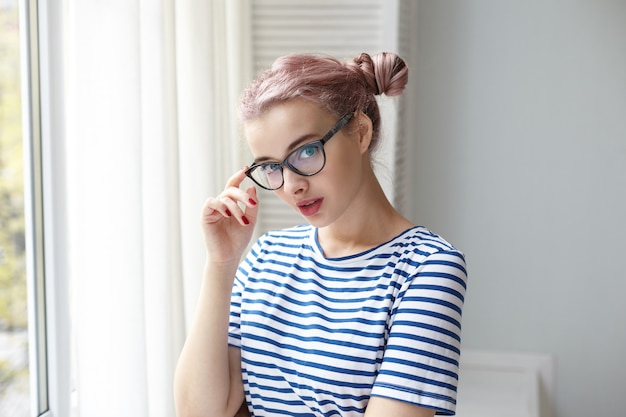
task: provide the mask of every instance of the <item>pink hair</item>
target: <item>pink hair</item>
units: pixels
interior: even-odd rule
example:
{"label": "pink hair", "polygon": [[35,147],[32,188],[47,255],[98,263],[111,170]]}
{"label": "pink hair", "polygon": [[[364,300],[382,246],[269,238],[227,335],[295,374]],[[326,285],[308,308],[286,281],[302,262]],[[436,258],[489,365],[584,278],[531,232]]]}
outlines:
{"label": "pink hair", "polygon": [[408,81],[408,68],[403,60],[396,53],[384,52],[372,56],[365,53],[343,63],[332,57],[308,54],[300,54],[288,55],[278,58],[269,69],[262,73],[244,92],[240,107],[240,116],[243,123],[257,118],[274,105],[295,98],[307,100],[316,104],[330,113],[340,117],[352,111],[361,110],[372,120],[373,127],[372,150],[379,141],[381,123],[379,110],[375,95],[398,96],[402,93]]}

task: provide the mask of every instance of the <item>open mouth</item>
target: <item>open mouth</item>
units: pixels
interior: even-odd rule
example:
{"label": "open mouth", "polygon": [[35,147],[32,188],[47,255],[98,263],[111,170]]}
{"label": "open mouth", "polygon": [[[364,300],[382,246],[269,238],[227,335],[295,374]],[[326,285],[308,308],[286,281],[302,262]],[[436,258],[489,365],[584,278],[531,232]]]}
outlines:
{"label": "open mouth", "polygon": [[321,206],[323,199],[313,199],[298,203],[297,205],[301,213],[305,216],[311,216],[317,213]]}

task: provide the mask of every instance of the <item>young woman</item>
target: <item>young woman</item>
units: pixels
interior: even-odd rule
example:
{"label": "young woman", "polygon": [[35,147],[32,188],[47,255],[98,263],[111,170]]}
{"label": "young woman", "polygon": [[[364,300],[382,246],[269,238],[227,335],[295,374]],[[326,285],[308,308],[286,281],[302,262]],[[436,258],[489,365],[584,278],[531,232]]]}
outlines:
{"label": "young woman", "polygon": [[[208,255],[196,316],[177,366],[175,392],[179,417],[252,415],[257,416],[432,416],[436,413],[454,415],[460,351],[461,314],[466,287],[465,256],[435,233],[413,224],[396,211],[387,199],[373,171],[371,157],[380,138],[381,122],[375,95],[400,95],[407,82],[408,70],[403,60],[392,52],[372,56],[365,54],[344,63],[331,58],[311,55],[293,55],[280,58],[245,91],[241,106],[241,120],[255,162],[232,175],[221,195],[207,199],[202,211],[202,226]],[[307,224],[263,235],[241,263],[257,219],[259,201],[255,187],[239,188],[247,176],[262,188],[273,190],[282,200],[303,216]]]}

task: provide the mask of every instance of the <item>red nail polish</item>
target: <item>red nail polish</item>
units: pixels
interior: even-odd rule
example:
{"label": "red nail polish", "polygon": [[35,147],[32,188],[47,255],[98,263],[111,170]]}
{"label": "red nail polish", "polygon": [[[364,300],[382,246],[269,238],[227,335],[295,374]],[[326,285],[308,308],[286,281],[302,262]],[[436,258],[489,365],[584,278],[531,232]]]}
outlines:
{"label": "red nail polish", "polygon": [[226,215],[230,217],[231,215],[232,217],[232,214],[227,208],[226,211]]}
{"label": "red nail polish", "polygon": [[255,205],[257,204],[255,200],[254,202],[254,200],[250,198],[249,201],[250,204]]}
{"label": "red nail polish", "polygon": [[249,224],[249,220],[244,216],[242,216],[242,221],[245,222],[243,223],[247,225]]}

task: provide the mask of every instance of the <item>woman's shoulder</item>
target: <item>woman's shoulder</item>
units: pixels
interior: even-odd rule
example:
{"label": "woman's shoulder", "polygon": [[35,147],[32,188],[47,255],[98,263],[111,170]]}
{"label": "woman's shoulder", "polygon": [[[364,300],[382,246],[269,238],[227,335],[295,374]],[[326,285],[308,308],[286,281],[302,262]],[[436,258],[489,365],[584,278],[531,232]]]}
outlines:
{"label": "woman's shoulder", "polygon": [[462,252],[440,235],[423,226],[414,226],[401,234],[392,241],[392,245],[396,248],[403,248],[408,252],[417,252],[426,255],[445,252],[456,253],[463,257]]}
{"label": "woman's shoulder", "polygon": [[441,236],[424,227],[414,227],[406,232],[398,241],[398,246],[403,248],[397,251],[400,252],[401,262],[406,268],[420,270],[422,273],[428,269],[431,274],[434,270],[438,276],[443,274],[464,287],[466,286],[467,275],[465,254],[458,249]]}

